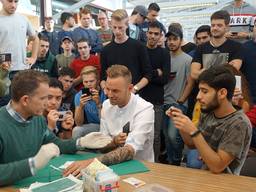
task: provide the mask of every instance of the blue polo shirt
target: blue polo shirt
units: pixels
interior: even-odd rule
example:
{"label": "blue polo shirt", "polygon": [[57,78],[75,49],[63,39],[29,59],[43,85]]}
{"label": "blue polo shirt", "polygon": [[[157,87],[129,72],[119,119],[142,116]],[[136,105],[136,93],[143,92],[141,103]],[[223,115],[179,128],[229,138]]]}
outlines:
{"label": "blue polo shirt", "polygon": [[[84,111],[87,119],[87,123],[94,123],[99,124],[100,122],[100,120],[97,106],[94,100],[90,100],[85,104],[84,109]],[[82,91],[79,91],[75,96],[75,101],[74,99],[75,105],[75,107],[78,107],[80,103],[80,98],[82,94]],[[99,94],[100,96],[100,102],[103,103],[106,99],[107,98],[105,94],[104,95],[104,91],[100,90]]]}

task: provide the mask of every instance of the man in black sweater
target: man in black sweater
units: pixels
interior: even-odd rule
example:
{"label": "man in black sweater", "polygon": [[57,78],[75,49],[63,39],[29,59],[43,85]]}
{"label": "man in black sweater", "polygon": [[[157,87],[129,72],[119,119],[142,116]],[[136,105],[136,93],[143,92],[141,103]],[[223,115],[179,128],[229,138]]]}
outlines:
{"label": "man in black sweater", "polygon": [[165,49],[157,46],[157,44],[160,39],[162,35],[162,31],[161,27],[157,21],[149,23],[149,27],[147,33],[147,49],[151,65],[153,69],[152,78],[150,83],[146,86],[144,88],[140,95],[142,97],[146,100],[150,102],[154,105],[155,116],[154,133],[154,147],[155,161],[158,162],[160,151],[160,132],[163,122],[163,112],[164,90],[164,85],[168,82],[170,69],[170,56],[169,52]]}
{"label": "man in black sweater", "polygon": [[150,64],[148,55],[145,47],[141,43],[136,40],[129,38],[126,33],[126,30],[128,26],[128,16],[126,11],[122,9],[117,9],[119,10],[114,11],[111,17],[111,24],[114,36],[114,40],[103,48],[101,55],[102,74],[101,75],[102,79],[101,86],[104,90],[105,87],[106,73],[107,68],[115,64],[125,65],[132,73],[132,82],[134,86],[133,93],[137,92],[147,85],[151,78],[152,74],[152,68]]}

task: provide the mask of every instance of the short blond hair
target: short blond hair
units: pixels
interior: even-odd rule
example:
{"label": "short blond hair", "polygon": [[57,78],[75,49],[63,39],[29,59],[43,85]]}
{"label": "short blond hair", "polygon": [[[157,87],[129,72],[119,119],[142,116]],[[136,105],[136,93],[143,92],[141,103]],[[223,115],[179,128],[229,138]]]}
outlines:
{"label": "short blond hair", "polygon": [[114,11],[111,16],[111,19],[118,21],[121,21],[125,19],[128,19],[128,15],[126,11],[127,10],[122,9],[118,9]]}
{"label": "short blond hair", "polygon": [[81,71],[80,75],[83,77],[85,75],[91,74],[95,74],[97,81],[99,76],[97,68],[93,66],[85,66]]}
{"label": "short blond hair", "polygon": [[117,65],[113,65],[107,69],[106,74],[107,72],[107,78],[115,78],[122,77],[126,79],[128,83],[131,83],[132,81],[132,76],[130,71],[126,66],[122,65],[115,64]]}

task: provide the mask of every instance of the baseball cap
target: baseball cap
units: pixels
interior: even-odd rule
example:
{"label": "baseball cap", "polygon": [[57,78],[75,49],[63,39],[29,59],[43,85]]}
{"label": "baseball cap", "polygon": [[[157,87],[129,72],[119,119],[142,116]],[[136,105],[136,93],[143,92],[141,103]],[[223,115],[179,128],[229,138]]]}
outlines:
{"label": "baseball cap", "polygon": [[182,39],[183,38],[183,34],[182,30],[176,27],[172,26],[168,28],[170,29],[169,30],[165,36],[168,38],[168,37],[172,35],[178,37],[180,37]]}
{"label": "baseball cap", "polygon": [[73,42],[72,38],[68,36],[64,36],[61,41],[62,42],[67,39],[72,42]]}
{"label": "baseball cap", "polygon": [[146,17],[147,17],[148,11],[145,6],[141,5],[137,5],[134,9],[133,11],[134,11],[138,12],[141,16]]}

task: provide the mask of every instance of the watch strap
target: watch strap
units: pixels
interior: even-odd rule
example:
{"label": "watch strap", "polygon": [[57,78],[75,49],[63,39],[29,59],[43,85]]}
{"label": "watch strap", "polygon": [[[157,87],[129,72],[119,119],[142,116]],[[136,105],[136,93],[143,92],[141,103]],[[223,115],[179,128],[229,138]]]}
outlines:
{"label": "watch strap", "polygon": [[196,136],[202,132],[200,131],[202,130],[198,129],[197,130],[191,133],[190,134],[191,138],[195,137]]}

